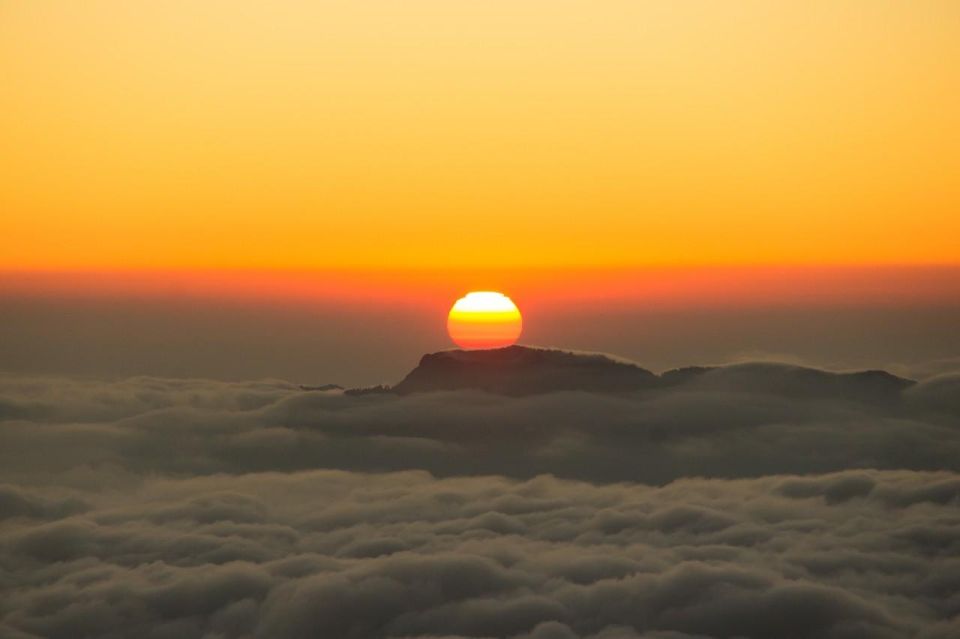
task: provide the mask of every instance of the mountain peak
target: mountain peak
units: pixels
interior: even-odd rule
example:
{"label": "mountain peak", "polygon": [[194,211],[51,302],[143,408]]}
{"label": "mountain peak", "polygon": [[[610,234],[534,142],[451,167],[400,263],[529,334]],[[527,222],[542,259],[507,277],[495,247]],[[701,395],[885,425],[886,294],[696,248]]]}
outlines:
{"label": "mountain peak", "polygon": [[559,350],[515,345],[503,348],[484,350],[450,350],[424,355],[417,367],[392,389],[397,394],[407,394],[417,392],[471,388],[506,395],[526,395],[554,391],[575,390],[608,392],[629,391],[658,386],[659,379],[655,374],[634,364],[599,354],[585,354]]}

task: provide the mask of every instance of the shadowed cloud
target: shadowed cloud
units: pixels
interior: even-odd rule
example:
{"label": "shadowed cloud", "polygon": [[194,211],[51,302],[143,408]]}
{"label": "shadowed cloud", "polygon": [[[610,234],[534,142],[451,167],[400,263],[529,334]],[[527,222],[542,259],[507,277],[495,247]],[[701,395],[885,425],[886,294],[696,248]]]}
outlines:
{"label": "shadowed cloud", "polygon": [[[880,373],[842,375],[789,365],[752,364],[681,371],[659,377],[599,356],[534,354],[541,362],[509,379],[524,387],[545,357],[563,391],[497,394],[466,387],[436,392],[349,394],[337,389],[307,390],[281,380],[237,383],[140,377],[114,382],[0,376],[0,637],[147,637],[269,639],[313,637],[691,639],[697,637],[900,638],[947,639],[958,631],[960,444],[959,378],[947,375],[913,383]],[[643,388],[567,389],[598,366],[644,382]]]}

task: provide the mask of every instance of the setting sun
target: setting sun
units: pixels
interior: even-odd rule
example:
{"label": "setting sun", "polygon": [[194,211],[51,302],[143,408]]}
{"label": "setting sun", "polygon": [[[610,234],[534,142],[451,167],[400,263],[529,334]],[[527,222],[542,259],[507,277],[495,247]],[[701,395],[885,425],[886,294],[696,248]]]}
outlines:
{"label": "setting sun", "polygon": [[516,342],[522,332],[522,317],[517,307],[509,297],[497,292],[471,292],[457,301],[449,312],[447,326],[450,337],[460,347],[466,349],[485,349],[509,346]]}

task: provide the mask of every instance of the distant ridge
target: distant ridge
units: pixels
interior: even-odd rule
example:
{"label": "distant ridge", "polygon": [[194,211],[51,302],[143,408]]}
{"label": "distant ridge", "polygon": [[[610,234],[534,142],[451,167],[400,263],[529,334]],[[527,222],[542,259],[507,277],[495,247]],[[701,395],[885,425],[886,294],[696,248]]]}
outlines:
{"label": "distant ridge", "polygon": [[417,366],[397,385],[345,390],[348,395],[382,394],[408,395],[415,393],[472,389],[506,396],[523,396],[562,391],[578,391],[598,393],[619,393],[672,388],[695,391],[721,390],[772,394],[801,398],[832,398],[863,402],[887,403],[898,400],[902,391],[917,383],[879,370],[841,373],[781,363],[750,363],[713,367],[687,367],[670,370],[658,375],[633,363],[604,355],[514,345],[506,348],[483,350],[450,350],[424,355]]}

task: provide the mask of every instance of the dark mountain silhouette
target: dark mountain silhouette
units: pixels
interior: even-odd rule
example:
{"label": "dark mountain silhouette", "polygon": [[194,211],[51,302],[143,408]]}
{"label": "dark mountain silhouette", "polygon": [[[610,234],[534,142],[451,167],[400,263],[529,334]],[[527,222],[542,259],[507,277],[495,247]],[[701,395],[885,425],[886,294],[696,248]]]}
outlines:
{"label": "dark mountain silhouette", "polygon": [[502,395],[521,396],[560,391],[616,393],[672,388],[679,390],[765,393],[798,398],[832,398],[864,402],[886,402],[898,400],[902,391],[916,383],[880,370],[840,373],[787,364],[771,363],[751,363],[714,367],[690,367],[674,369],[658,375],[635,364],[600,354],[579,353],[517,345],[499,349],[479,350],[450,350],[424,355],[417,366],[397,385],[346,390],[347,394],[407,394],[424,392],[474,389]]}
{"label": "dark mountain silhouette", "polygon": [[655,374],[634,364],[618,361],[606,356],[597,354],[583,354],[519,346],[498,349],[465,351],[453,350],[424,355],[417,367],[391,390],[399,394],[441,390],[478,389],[505,395],[527,395],[555,391],[575,390],[595,392],[622,392],[657,387],[661,382]]}

